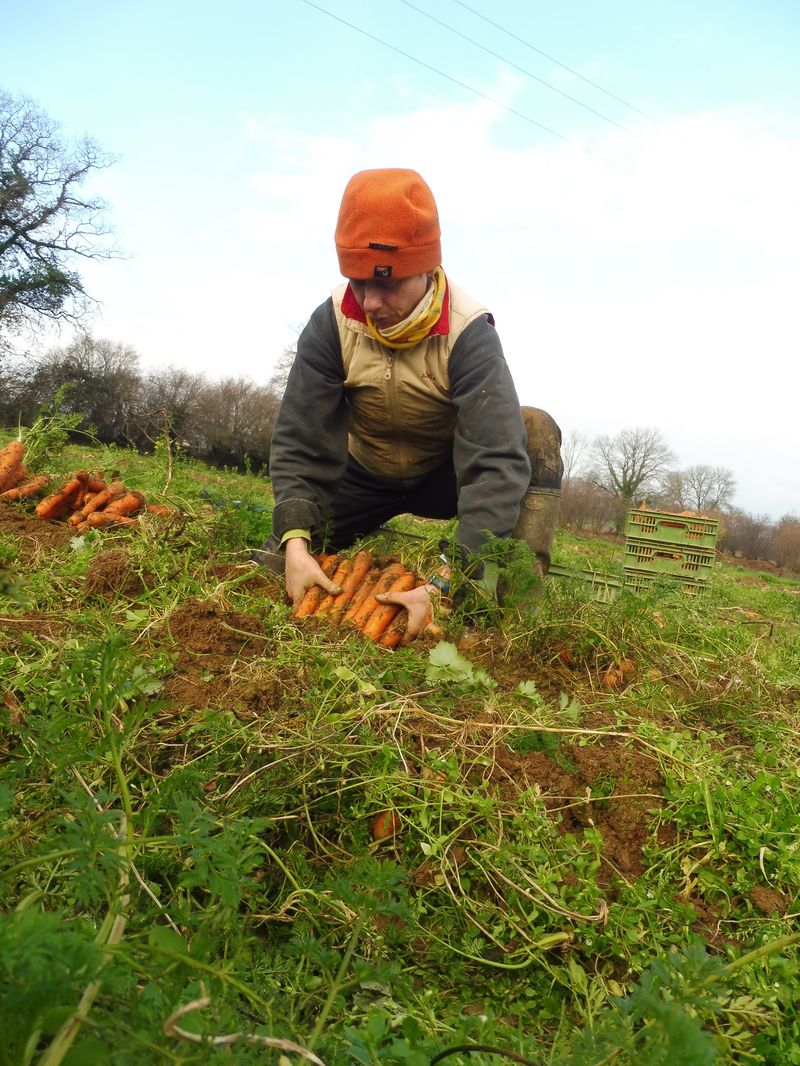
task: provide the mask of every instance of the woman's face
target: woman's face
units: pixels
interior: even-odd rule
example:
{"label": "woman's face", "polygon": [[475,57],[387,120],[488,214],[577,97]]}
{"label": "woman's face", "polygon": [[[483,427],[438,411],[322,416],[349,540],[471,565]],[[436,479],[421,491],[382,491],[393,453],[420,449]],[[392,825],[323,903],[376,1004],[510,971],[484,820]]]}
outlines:
{"label": "woman's face", "polygon": [[424,273],[401,279],[371,279],[367,280],[349,279],[350,287],[361,310],[371,318],[380,331],[396,325],[408,316],[424,295],[427,289],[431,275]]}

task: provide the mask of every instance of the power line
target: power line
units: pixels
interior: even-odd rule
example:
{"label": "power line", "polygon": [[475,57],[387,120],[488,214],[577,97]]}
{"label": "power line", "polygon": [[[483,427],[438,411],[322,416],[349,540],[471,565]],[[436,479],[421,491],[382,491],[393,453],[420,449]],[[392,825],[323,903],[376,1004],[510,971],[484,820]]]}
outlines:
{"label": "power line", "polygon": [[616,95],[557,59],[533,45],[523,38],[505,28],[472,7],[463,0],[453,0],[460,6],[475,15],[513,39],[567,71],[612,99],[659,126],[665,126],[659,120],[643,111],[624,99]]}
{"label": "power line", "polygon": [[446,29],[450,32],[530,78],[536,81],[570,101],[621,130],[642,141],[647,140],[639,134],[590,106],[579,99],[567,93],[556,86],[529,71],[470,37],[407,0],[400,1],[413,10]]}
{"label": "power line", "polygon": [[311,0],[302,0],[302,2],[373,41],[391,50],[422,67],[459,86],[515,116],[567,143],[572,144],[584,152],[602,161],[607,165],[626,173],[631,173],[627,169],[569,137],[488,95],[466,83],[425,62],[318,5]]}

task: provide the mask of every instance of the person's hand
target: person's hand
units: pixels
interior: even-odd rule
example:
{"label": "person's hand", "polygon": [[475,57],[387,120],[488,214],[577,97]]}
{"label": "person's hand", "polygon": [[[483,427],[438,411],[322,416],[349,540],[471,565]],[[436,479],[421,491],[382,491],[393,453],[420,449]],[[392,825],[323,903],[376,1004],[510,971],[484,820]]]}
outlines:
{"label": "person's hand", "polygon": [[408,645],[432,622],[433,616],[431,593],[439,594],[435,586],[428,584],[409,591],[377,594],[375,598],[379,603],[396,605],[406,610],[408,614],[407,626],[401,644]]}
{"label": "person's hand", "polygon": [[293,604],[298,604],[310,586],[319,584],[325,591],[335,595],[341,592],[341,587],[335,584],[326,576],[314,557],[308,552],[308,544],[305,538],[300,537],[287,540],[285,548],[285,580],[287,594]]}

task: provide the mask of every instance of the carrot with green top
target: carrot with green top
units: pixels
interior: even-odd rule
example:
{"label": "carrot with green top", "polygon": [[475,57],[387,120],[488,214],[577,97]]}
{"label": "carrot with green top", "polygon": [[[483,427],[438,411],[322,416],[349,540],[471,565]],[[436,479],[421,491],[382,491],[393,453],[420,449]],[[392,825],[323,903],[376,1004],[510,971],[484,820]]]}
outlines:
{"label": "carrot with green top", "polygon": [[15,467],[6,480],[5,487],[0,494],[0,498],[11,499],[16,497],[6,495],[9,493],[14,493],[22,483],[26,480],[28,473],[24,465],[20,465]]}
{"label": "carrot with green top", "polygon": [[24,442],[16,440],[9,443],[0,451],[0,492],[16,486],[24,476],[22,464],[26,449]]}
{"label": "carrot with green top", "polygon": [[88,517],[93,512],[101,510],[109,504],[126,493],[126,488],[123,482],[113,482],[102,490],[97,492],[91,499],[85,501],[81,511],[84,519]]}
{"label": "carrot with green top", "polygon": [[406,631],[408,620],[408,612],[401,610],[395,617],[383,633],[379,637],[377,641],[378,645],[382,647],[392,649],[399,645]]}
{"label": "carrot with green top", "polygon": [[118,526],[138,526],[137,519],[123,515],[111,514],[106,510],[90,514],[86,520],[86,525],[90,528],[106,528]]}

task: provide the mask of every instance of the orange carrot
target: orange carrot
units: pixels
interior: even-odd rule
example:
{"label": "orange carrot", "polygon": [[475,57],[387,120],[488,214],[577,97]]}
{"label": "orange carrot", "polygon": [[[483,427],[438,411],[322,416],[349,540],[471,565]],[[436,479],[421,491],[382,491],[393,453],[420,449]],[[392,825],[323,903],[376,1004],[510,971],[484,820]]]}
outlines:
{"label": "orange carrot", "polygon": [[25,454],[25,444],[20,441],[12,441],[0,451],[0,492],[16,486],[21,478],[17,475]]}
{"label": "orange carrot", "polygon": [[9,470],[2,485],[2,491],[4,492],[16,487],[26,478],[27,474],[26,468],[22,464],[18,464]]}
{"label": "orange carrot", "polygon": [[39,475],[12,488],[0,493],[0,498],[6,499],[11,501],[24,499],[30,496],[35,495],[44,490],[49,483],[49,478],[45,475]]}
{"label": "orange carrot", "polygon": [[122,482],[113,482],[104,489],[96,493],[91,500],[86,500],[82,509],[82,513],[85,519],[92,513],[100,510],[119,497],[126,493],[126,488]]}
{"label": "orange carrot", "polygon": [[165,505],[153,504],[148,504],[146,508],[147,511],[160,517],[171,517],[174,513],[172,509]]}
{"label": "orange carrot", "polygon": [[101,477],[89,474],[86,481],[87,488],[87,492],[96,493],[105,490],[107,487],[107,483]]}
{"label": "orange carrot", "polygon": [[[4,500],[17,500],[16,493],[19,487],[28,476],[28,471],[24,468],[21,463],[10,471],[5,480],[5,486],[0,493],[0,497]],[[13,492],[14,496],[9,496],[10,492]]]}
{"label": "orange carrot", "polygon": [[400,575],[408,572],[402,563],[393,563],[384,568],[367,596],[350,620],[351,624],[357,628],[362,629],[367,620],[378,605],[375,595],[388,591],[393,581]]}
{"label": "orange carrot", "polygon": [[[351,568],[351,559],[341,559],[331,579],[340,589],[348,575]],[[324,615],[329,613],[335,600],[339,594],[326,593],[321,600],[318,608],[315,613],[317,616]]]}
{"label": "orange carrot", "polygon": [[3,492],[16,488],[28,478],[28,472],[24,464],[20,463],[13,468],[8,474],[5,482],[5,486]]}
{"label": "orange carrot", "polygon": [[145,498],[141,493],[131,490],[116,499],[112,500],[105,508],[103,513],[116,516],[127,516],[132,514],[143,507],[145,503]]}
{"label": "orange carrot", "polygon": [[75,476],[81,483],[81,487],[79,491],[72,500],[72,511],[80,511],[84,504],[87,492],[87,486],[89,478],[88,472],[81,470],[75,472]]}
{"label": "orange carrot", "polygon": [[[406,632],[408,621],[408,614],[407,610],[401,610],[377,641],[380,647],[395,648],[402,640]],[[429,622],[423,631],[431,633],[436,629],[440,635],[440,640],[443,635],[441,628]],[[430,584],[427,578],[417,578],[414,587],[418,588]]]}
{"label": "orange carrot", "polygon": [[[307,617],[315,612],[326,593],[319,585],[310,585],[299,603],[295,605],[293,612],[295,618]],[[317,560],[326,576],[331,577],[335,573],[338,563],[338,556],[320,556]],[[322,562],[323,558],[327,561]]]}
{"label": "orange carrot", "polygon": [[358,553],[352,560],[350,571],[341,583],[342,591],[334,598],[329,612],[332,620],[337,624],[341,623],[345,610],[352,601],[353,596],[372,567],[373,557],[371,552],[365,551]]}
{"label": "orange carrot", "polygon": [[63,516],[72,510],[73,501],[82,490],[83,483],[78,476],[68,481],[56,492],[49,495],[36,506],[35,512],[38,517],[47,520],[55,519]]}
{"label": "orange carrot", "polygon": [[401,641],[406,631],[408,619],[408,612],[401,609],[377,641],[378,645],[385,648],[395,648]]}
{"label": "orange carrot", "polygon": [[[363,632],[370,640],[377,641],[402,608],[394,604],[376,604],[375,608],[361,627]],[[391,584],[387,592],[396,592],[409,591],[414,588],[417,580],[415,575],[409,571],[398,576]]]}
{"label": "orange carrot", "polygon": [[378,566],[372,566],[353,593],[352,597],[345,611],[340,620],[340,624],[351,625],[354,617],[371,591],[382,572]]}
{"label": "orange carrot", "polygon": [[106,511],[98,512],[94,512],[87,517],[86,522],[89,528],[106,528],[116,526],[138,526],[137,519],[123,515],[109,514],[107,508]]}

